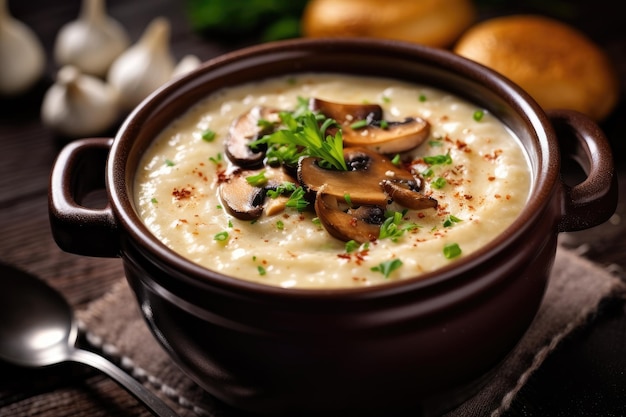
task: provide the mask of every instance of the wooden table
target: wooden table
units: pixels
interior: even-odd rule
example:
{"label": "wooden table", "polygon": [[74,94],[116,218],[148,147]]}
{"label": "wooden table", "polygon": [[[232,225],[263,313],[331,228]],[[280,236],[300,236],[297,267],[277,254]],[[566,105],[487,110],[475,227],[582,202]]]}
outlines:
{"label": "wooden table", "polygon": [[[123,274],[120,260],[87,258],[64,253],[53,242],[49,228],[47,209],[48,176],[56,155],[64,143],[41,125],[39,115],[41,99],[56,70],[50,53],[55,36],[62,24],[74,19],[78,15],[79,1],[49,2],[32,0],[28,2],[9,1],[12,14],[34,29],[48,51],[47,77],[27,95],[14,99],[0,99],[0,231],[0,260],[35,274],[60,290],[77,309],[83,307],[106,292]],[[626,312],[622,304],[611,305],[589,328],[577,333],[563,344],[523,389],[509,416],[551,416],[626,415]],[[150,415],[135,399],[98,372],[78,366],[65,365],[44,370],[26,370],[0,362],[0,416],[57,416]],[[136,40],[150,21],[157,16],[167,16],[172,24],[171,46],[174,54],[179,59],[190,52],[205,60],[252,41],[227,42],[207,39],[193,32],[189,25],[183,2],[172,0],[110,0],[107,5],[109,12],[127,28],[132,39]],[[626,165],[624,160],[626,139],[626,102],[622,88],[622,101],[610,119],[602,124],[614,148],[622,186],[618,215],[613,225],[565,236],[568,241],[588,244],[587,256],[600,263],[622,271],[626,266],[626,248],[622,223],[626,217],[625,201]],[[626,82],[626,19],[623,14],[613,12],[613,3],[608,0],[569,2],[577,5],[578,14],[567,18],[604,47],[616,62],[624,86]],[[483,10],[483,17],[506,11],[497,9],[498,1],[489,1],[494,8]],[[548,4],[556,6],[566,3],[556,1]],[[531,9],[507,10],[526,11]]]}

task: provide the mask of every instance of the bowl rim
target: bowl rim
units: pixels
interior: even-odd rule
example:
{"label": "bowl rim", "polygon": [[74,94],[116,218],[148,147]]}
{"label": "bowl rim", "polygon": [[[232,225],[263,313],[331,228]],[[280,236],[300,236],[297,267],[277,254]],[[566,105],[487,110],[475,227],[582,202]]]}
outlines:
{"label": "bowl rim", "polygon": [[[217,288],[234,293],[303,299],[332,298],[338,299],[377,298],[447,284],[456,277],[462,276],[512,245],[516,238],[529,229],[551,199],[558,179],[558,149],[554,139],[555,134],[546,114],[528,93],[508,79],[487,67],[446,50],[402,41],[364,38],[297,38],[254,45],[223,54],[206,61],[193,71],[164,85],[149,96],[129,114],[118,131],[109,154],[106,175],[109,203],[117,220],[129,236],[163,268],[178,272],[176,280],[199,289]],[[136,174],[126,169],[133,138],[144,120],[176,91],[202,81],[203,76],[213,71],[222,71],[233,65],[270,57],[279,58],[286,54],[312,54],[343,49],[362,53],[387,54],[404,59],[415,58],[427,59],[427,65],[435,65],[460,74],[474,83],[488,87],[504,99],[515,112],[533,126],[537,135],[538,165],[537,172],[532,172],[532,196],[512,224],[484,246],[447,265],[430,272],[384,284],[354,288],[285,288],[233,277],[208,269],[185,258],[168,247],[149,231],[136,212],[128,179]]]}

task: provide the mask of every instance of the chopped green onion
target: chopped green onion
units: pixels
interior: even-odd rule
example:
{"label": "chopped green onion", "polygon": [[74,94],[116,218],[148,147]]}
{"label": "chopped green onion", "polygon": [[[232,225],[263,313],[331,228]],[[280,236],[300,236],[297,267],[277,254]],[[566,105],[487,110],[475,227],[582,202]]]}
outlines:
{"label": "chopped green onion", "polygon": [[484,115],[484,111],[482,110],[476,110],[473,114],[473,119],[476,121],[480,121],[483,119]]}
{"label": "chopped green onion", "polygon": [[151,203],[156,204],[158,204],[158,200],[156,198],[152,198],[151,201]]}
{"label": "chopped green onion", "polygon": [[344,199],[347,205],[351,207],[352,207],[352,201],[349,193],[345,193],[344,195]]}
{"label": "chopped green onion", "polygon": [[304,197],[305,193],[303,187],[298,187],[291,195],[287,202],[285,203],[286,207],[294,208],[298,210],[299,212],[303,211],[307,207],[309,203]]}
{"label": "chopped green onion", "polygon": [[213,130],[209,129],[206,129],[202,134],[202,136],[201,136],[204,141],[211,142],[215,139],[216,135],[216,134]]}
{"label": "chopped green onion", "polygon": [[219,153],[214,157],[211,157],[208,159],[212,162],[217,165],[223,160],[222,155],[223,154]]}
{"label": "chopped green onion", "polygon": [[175,164],[174,162],[168,159],[166,159],[165,162],[166,165],[171,167],[172,166],[176,165]]}
{"label": "chopped green onion", "polygon": [[223,231],[214,235],[214,240],[221,242],[225,241],[228,239],[229,235],[227,231]]}
{"label": "chopped green onion", "polygon": [[443,253],[445,258],[448,259],[452,259],[459,256],[462,252],[460,246],[456,243],[449,243],[451,244],[446,244],[443,249]]}
{"label": "chopped green onion", "polygon": [[446,179],[442,177],[438,177],[438,178],[431,182],[431,187],[435,189],[442,189],[447,183]]}
{"label": "chopped green onion", "polygon": [[283,230],[284,228],[284,224],[282,220],[278,220],[276,223],[276,226],[278,230]]}
{"label": "chopped green onion", "polygon": [[457,217],[453,215],[450,215],[444,220],[443,225],[445,227],[449,227],[453,226],[454,223],[458,223],[462,221],[462,220]]}
{"label": "chopped green onion", "polygon": [[389,125],[389,122],[386,120],[381,120],[379,124],[380,124],[380,128],[385,129],[387,129]]}
{"label": "chopped green onion", "polygon": [[418,99],[420,102],[424,102],[428,99],[427,98],[425,94],[420,94],[418,98]]}
{"label": "chopped green onion", "polygon": [[290,182],[285,182],[281,184],[274,190],[267,190],[267,195],[271,198],[276,198],[281,195],[284,194],[290,193],[296,190],[298,188],[297,187],[294,183]]}
{"label": "chopped green onion", "polygon": [[251,185],[257,187],[263,186],[264,185],[268,182],[268,178],[265,175],[266,171],[262,169],[258,174],[252,175],[246,177],[246,181]]}
{"label": "chopped green onion", "polygon": [[400,154],[396,154],[391,161],[393,165],[399,166],[401,162],[401,159]]}
{"label": "chopped green onion", "polygon": [[265,268],[264,267],[259,265],[257,268],[258,273],[262,276],[266,275],[266,273],[267,273]]}
{"label": "chopped green onion", "polygon": [[360,246],[359,243],[354,240],[350,240],[345,243],[345,249],[346,253],[350,253],[354,251]]}
{"label": "chopped green onion", "polygon": [[368,121],[364,119],[355,122],[350,125],[351,128],[357,130],[355,129],[360,129],[368,126]]}
{"label": "chopped green onion", "polygon": [[431,165],[439,165],[450,164],[452,163],[452,159],[449,153],[444,154],[432,156],[425,156],[423,159],[426,164]]}

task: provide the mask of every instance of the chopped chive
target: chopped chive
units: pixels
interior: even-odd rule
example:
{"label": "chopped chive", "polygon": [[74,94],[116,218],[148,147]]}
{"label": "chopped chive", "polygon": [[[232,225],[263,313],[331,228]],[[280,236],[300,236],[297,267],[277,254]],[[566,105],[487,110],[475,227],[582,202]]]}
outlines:
{"label": "chopped chive", "polygon": [[265,268],[264,267],[259,265],[257,268],[258,273],[262,276],[266,275],[266,273],[267,273]]}
{"label": "chopped chive", "polygon": [[166,159],[165,162],[166,165],[171,167],[172,166],[176,165],[175,164],[174,162],[168,159]]}
{"label": "chopped chive", "polygon": [[400,268],[403,264],[401,260],[397,258],[389,261],[383,262],[376,266],[371,268],[371,271],[378,272],[382,273],[387,279],[392,272]]}
{"label": "chopped chive", "polygon": [[453,215],[450,215],[444,220],[443,225],[445,227],[450,227],[457,223],[461,222],[462,220],[457,217]]}
{"label": "chopped chive", "polygon": [[447,183],[446,179],[442,177],[438,177],[438,178],[433,181],[432,180],[431,186],[432,188],[437,189],[442,189]]}
{"label": "chopped chive", "polygon": [[227,231],[223,231],[214,235],[214,240],[221,242],[225,241],[228,239],[229,235]]}
{"label": "chopped chive", "polygon": [[209,157],[209,160],[212,162],[217,165],[223,160],[222,155],[223,154],[219,153],[214,157]]}
{"label": "chopped chive", "polygon": [[204,131],[203,131],[201,136],[203,140],[207,142],[211,142],[215,139],[216,135],[216,134],[213,130],[209,129],[208,129]]}
{"label": "chopped chive", "polygon": [[350,240],[345,243],[345,249],[346,253],[350,253],[354,251],[360,246],[359,243],[354,240]]}
{"label": "chopped chive", "polygon": [[431,165],[439,165],[448,164],[448,165],[452,163],[452,159],[449,153],[439,155],[431,156],[425,156],[423,159],[426,164]]}
{"label": "chopped chive", "polygon": [[391,161],[393,165],[399,166],[401,162],[401,159],[400,154],[396,154]]}
{"label": "chopped chive", "polygon": [[473,114],[473,119],[476,121],[480,121],[483,119],[484,115],[484,111],[482,110],[476,110]]}
{"label": "chopped chive", "polygon": [[420,102],[424,102],[428,99],[427,98],[425,94],[420,94],[418,98],[418,99]]}
{"label": "chopped chive", "polygon": [[267,177],[265,175],[266,171],[262,169],[258,174],[252,175],[246,177],[246,180],[250,185],[258,187],[263,185],[267,183],[268,181]]}
{"label": "chopped chive", "polygon": [[284,224],[282,220],[278,220],[276,223],[276,226],[278,230],[283,230],[284,228]]}
{"label": "chopped chive", "polygon": [[446,244],[443,249],[443,253],[445,258],[448,259],[452,259],[459,256],[462,252],[460,246],[456,243],[449,243],[451,244]]}
{"label": "chopped chive", "polygon": [[347,194],[344,194],[344,199],[346,203],[350,206],[352,206],[352,201],[349,193],[345,193]]}
{"label": "chopped chive", "polygon": [[385,129],[387,129],[389,125],[389,122],[386,120],[381,120],[379,124],[380,124],[380,128]]}
{"label": "chopped chive", "polygon": [[351,128],[357,130],[355,129],[360,129],[365,127],[368,125],[368,121],[364,119],[355,122],[350,125]]}

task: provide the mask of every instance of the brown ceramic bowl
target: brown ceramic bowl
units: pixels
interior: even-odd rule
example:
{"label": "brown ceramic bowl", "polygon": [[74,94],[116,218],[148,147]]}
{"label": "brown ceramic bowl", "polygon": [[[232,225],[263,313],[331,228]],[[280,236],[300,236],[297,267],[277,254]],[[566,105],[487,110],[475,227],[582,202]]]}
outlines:
{"label": "brown ceramic bowl", "polygon": [[[554,259],[558,233],[588,228],[606,221],[615,210],[617,194],[610,147],[599,128],[583,115],[568,111],[544,112],[525,92],[491,70],[444,51],[389,40],[296,40],[257,46],[213,59],[189,75],[166,85],[142,103],[126,120],[115,139],[85,139],[68,144],[60,154],[51,177],[50,204],[51,225],[57,243],[63,250],[84,255],[122,258],[128,280],[151,330],[171,358],[205,390],[239,409],[275,415],[384,414],[405,409],[428,415],[451,408],[470,395],[521,339],[539,308]],[[476,103],[499,117],[522,140],[532,168],[532,197],[514,224],[486,247],[444,268],[422,277],[363,289],[321,290],[282,289],[253,283],[214,273],[180,257],[160,242],[143,225],[133,205],[133,177],[140,157],[153,138],[170,122],[197,101],[220,88],[266,77],[300,72],[318,71],[393,77],[439,87]],[[560,180],[560,153],[575,155],[588,174],[585,180],[572,187]],[[84,194],[106,187],[109,205],[98,210],[79,205]]]}

